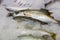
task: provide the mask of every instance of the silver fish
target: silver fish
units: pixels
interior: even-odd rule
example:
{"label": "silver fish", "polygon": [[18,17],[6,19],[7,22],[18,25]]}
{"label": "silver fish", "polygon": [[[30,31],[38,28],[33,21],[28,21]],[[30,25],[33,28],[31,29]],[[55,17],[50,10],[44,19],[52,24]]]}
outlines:
{"label": "silver fish", "polygon": [[25,12],[15,15],[15,17],[21,16],[28,17],[39,20],[46,23],[60,23],[52,17],[43,13],[44,12],[36,11],[23,11]]}
{"label": "silver fish", "polygon": [[[7,5],[6,9],[13,11],[19,12],[23,12],[22,15],[21,14],[21,13],[13,16],[23,16],[24,16],[33,18],[41,21],[47,23],[59,23],[59,21],[55,20],[50,14],[52,13],[45,13],[42,11],[41,13],[41,10],[30,8],[24,8],[12,7],[8,7]],[[47,14],[48,14],[48,15],[47,16]]]}
{"label": "silver fish", "polygon": [[[19,38],[24,39],[26,40],[27,39],[30,40],[28,39],[34,40],[32,39],[39,40],[55,40],[56,34],[55,33],[51,33],[46,31],[40,30],[27,30],[23,31],[25,32],[24,34],[22,30],[21,34],[17,37]],[[37,34],[36,35],[36,33],[37,33]]]}
{"label": "silver fish", "polygon": [[28,7],[30,8],[26,7],[25,8],[23,7],[14,7],[5,5],[5,7],[7,10],[8,12],[9,10],[8,17],[11,13],[11,16],[13,14],[17,14],[21,11],[32,9],[31,10],[39,11],[41,9],[35,9]]}

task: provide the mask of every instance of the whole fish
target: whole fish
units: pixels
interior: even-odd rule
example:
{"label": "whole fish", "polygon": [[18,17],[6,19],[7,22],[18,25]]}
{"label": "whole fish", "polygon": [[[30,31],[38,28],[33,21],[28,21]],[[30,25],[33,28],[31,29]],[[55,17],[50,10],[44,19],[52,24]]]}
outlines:
{"label": "whole fish", "polygon": [[18,7],[6,6],[5,4],[5,7],[8,11],[13,12],[15,12],[17,14],[22,11],[28,11],[26,10],[37,11],[41,11],[45,13],[43,14],[46,14],[50,16],[51,14],[48,10],[44,9],[38,9],[32,8],[28,7],[30,8],[26,7],[25,8],[23,7]]}
{"label": "whole fish", "polygon": [[5,7],[7,10],[8,11],[9,11],[8,15],[10,15],[11,13],[11,15],[15,13],[16,14],[18,14],[20,11],[27,10],[31,9],[37,11],[35,10],[39,11],[41,9],[36,9],[25,7],[26,8],[22,7],[14,7],[5,5]]}
{"label": "whole fish", "polygon": [[45,13],[43,14],[46,14],[50,16],[51,14],[51,13],[47,11],[49,10],[43,9],[36,9],[32,8],[28,7],[30,8],[26,7],[25,8],[21,7],[23,8],[18,7],[6,6],[4,7],[9,11],[14,13],[15,12],[17,14],[22,11],[29,11],[27,10],[36,11],[40,11]]}
{"label": "whole fish", "polygon": [[22,11],[28,11],[26,10],[37,11],[41,11],[45,13],[43,14],[46,14],[50,16],[52,14],[47,11],[49,10],[43,9],[38,9],[30,8],[24,7],[26,8],[21,7],[23,8],[18,7],[6,6],[4,7],[8,10],[6,11],[9,11],[9,13],[15,14],[13,13],[17,14]]}
{"label": "whole fish", "polygon": [[[55,40],[56,38],[55,39],[56,35],[55,33],[51,33],[46,31],[40,30],[24,30],[26,31],[22,31],[20,35],[19,34],[18,38],[28,39],[32,39],[32,38],[38,40],[40,38],[43,38],[41,39],[40,40],[44,39],[45,40]],[[23,33],[24,32],[26,33]],[[37,34],[36,35],[36,33],[37,33]],[[23,38],[23,37],[24,37],[25,38]],[[37,39],[37,38],[38,38],[38,39]]]}
{"label": "whole fish", "polygon": [[[36,19],[46,23],[59,23],[59,21],[55,20],[51,15],[51,13],[48,12],[47,10],[41,9],[41,10],[38,10],[38,9],[33,9],[33,8],[18,8],[18,7],[8,7],[7,5],[6,9],[8,9],[9,11],[15,11],[19,13],[16,13],[17,15],[14,15],[14,16],[26,16],[26,17],[30,17],[34,19]],[[45,13],[43,11],[45,11]],[[22,11],[23,13],[21,13]],[[41,11],[42,10],[42,11]],[[47,11],[47,12],[46,11]],[[20,13],[19,12],[20,12]]]}
{"label": "whole fish", "polygon": [[58,23],[60,22],[56,20],[52,17],[48,15],[43,13],[44,12],[38,11],[34,11],[28,10],[26,11],[22,12],[24,13],[20,13],[14,16],[16,17],[20,17],[18,16],[22,17],[20,16],[28,17],[39,20],[41,21],[49,24],[50,23]]}

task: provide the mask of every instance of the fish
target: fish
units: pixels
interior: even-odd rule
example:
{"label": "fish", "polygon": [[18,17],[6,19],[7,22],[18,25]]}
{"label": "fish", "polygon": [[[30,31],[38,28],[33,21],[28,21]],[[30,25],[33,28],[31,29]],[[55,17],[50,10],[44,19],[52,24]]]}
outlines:
{"label": "fish", "polygon": [[41,21],[48,24],[52,23],[56,23],[59,24],[59,21],[53,18],[53,17],[43,13],[44,12],[36,11],[26,10],[28,11],[24,11],[21,15],[21,13],[14,16],[16,17],[20,17],[18,16],[22,17],[20,16],[28,17]]}
{"label": "fish", "polygon": [[20,12],[29,10],[34,11],[41,11],[45,13],[43,14],[46,14],[50,16],[52,13],[48,12],[48,10],[44,9],[39,9],[29,8],[31,7],[27,8],[28,7],[23,8],[17,7],[5,6],[5,7],[11,14],[11,11],[13,15],[14,11],[16,15],[17,14]]}
{"label": "fish", "polygon": [[[56,20],[57,19],[53,19],[55,18],[50,15],[53,13],[47,12],[49,11],[45,9],[37,10],[39,9],[28,8],[24,8],[12,7],[6,7],[6,9],[8,9],[10,11],[14,11],[15,13],[16,15],[13,16],[19,16],[19,15],[21,16],[31,17],[31,18],[39,20],[45,23],[51,24],[49,23],[55,23],[60,24],[59,22],[60,22],[60,21]],[[24,14],[20,15],[22,13],[18,14],[20,13],[18,12],[23,12],[23,13]],[[16,11],[17,12],[15,12],[15,11]],[[43,11],[44,11],[44,12],[43,13]]]}
{"label": "fish", "polygon": [[23,8],[18,7],[6,6],[5,7],[6,9],[11,12],[15,12],[17,14],[20,12],[29,10],[34,11],[40,11],[45,13],[43,14],[46,14],[50,16],[51,16],[52,13],[48,12],[48,10],[46,9],[36,9],[32,8],[28,7],[30,8],[24,7],[26,8],[21,7]]}
{"label": "fish", "polygon": [[16,12],[16,14],[22,11],[29,11],[27,10],[36,11],[40,11],[45,12],[45,14],[51,15],[53,13],[49,13],[47,9],[38,9],[27,7],[23,8],[25,7],[15,7],[9,6],[5,6],[6,10]]}
{"label": "fish", "polygon": [[[39,11],[40,9],[33,9],[33,8],[30,8],[30,7],[28,8],[28,7],[25,7],[25,8],[24,7],[12,7],[12,6],[7,6],[7,5],[4,5],[6,10],[9,11],[8,15],[11,13],[11,14],[14,14],[15,13],[15,14],[18,14],[20,11],[28,10],[31,9],[31,10]],[[12,13],[11,12],[12,12]]]}
{"label": "fish", "polygon": [[[41,39],[41,40],[44,39],[44,40],[56,40],[56,34],[55,33],[47,32],[47,31],[43,31],[43,30],[26,30],[24,31],[25,33],[22,32],[22,34],[19,35],[18,38],[29,39],[29,38],[32,39],[32,38],[37,40],[37,39]],[[41,39],[41,38],[43,38]],[[36,33],[37,33],[37,34]],[[26,37],[26,38],[25,38]]]}

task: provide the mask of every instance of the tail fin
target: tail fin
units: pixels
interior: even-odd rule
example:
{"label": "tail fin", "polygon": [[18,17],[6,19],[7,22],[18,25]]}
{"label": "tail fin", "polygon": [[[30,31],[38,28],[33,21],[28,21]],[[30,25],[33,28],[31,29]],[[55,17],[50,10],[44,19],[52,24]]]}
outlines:
{"label": "tail fin", "polygon": [[53,35],[51,37],[55,40],[56,40],[56,34],[53,33]]}
{"label": "tail fin", "polygon": [[53,18],[57,23],[56,24],[60,25],[60,21],[54,18]]}
{"label": "tail fin", "polygon": [[59,26],[60,25],[60,21],[58,21]]}
{"label": "tail fin", "polygon": [[60,21],[55,19],[57,21],[57,25],[58,23],[60,26]]}

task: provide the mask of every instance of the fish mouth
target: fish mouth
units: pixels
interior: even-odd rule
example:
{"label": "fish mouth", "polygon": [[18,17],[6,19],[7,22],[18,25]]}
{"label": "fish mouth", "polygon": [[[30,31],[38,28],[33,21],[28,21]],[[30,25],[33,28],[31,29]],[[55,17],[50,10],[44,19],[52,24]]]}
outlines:
{"label": "fish mouth", "polygon": [[[46,16],[47,17],[49,17],[45,14],[42,14],[45,12],[40,11],[36,11],[24,10],[26,11],[22,11],[18,14],[14,15],[14,19],[17,18],[24,18],[32,20],[36,20],[42,23],[43,24],[47,24],[49,23],[44,20]],[[44,16],[45,16],[45,17],[44,18]]]}

